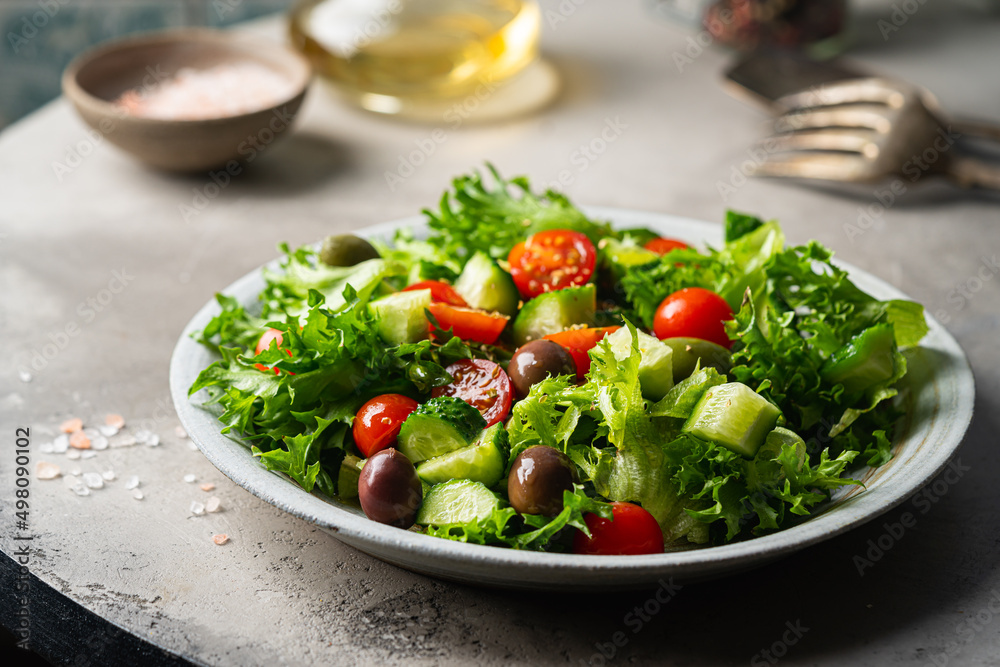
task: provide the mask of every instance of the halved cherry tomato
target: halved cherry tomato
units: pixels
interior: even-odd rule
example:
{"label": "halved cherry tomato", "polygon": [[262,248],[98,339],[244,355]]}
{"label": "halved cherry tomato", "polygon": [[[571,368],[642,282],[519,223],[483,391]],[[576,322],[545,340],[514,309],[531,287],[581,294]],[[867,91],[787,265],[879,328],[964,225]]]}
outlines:
{"label": "halved cherry tomato", "polygon": [[675,249],[689,249],[688,245],[682,241],[669,238],[660,237],[648,241],[644,246],[644,248],[660,255],[664,255]]}
{"label": "halved cherry tomato", "polygon": [[563,229],[538,232],[513,248],[508,257],[511,275],[522,297],[527,300],[546,292],[583,284],[589,280],[593,273],[596,261],[596,249],[588,237],[582,233]]}
{"label": "halved cherry tomato", "polygon": [[543,338],[551,340],[557,343],[567,350],[573,358],[576,365],[578,380],[583,380],[590,368],[591,362],[589,351],[602,339],[620,328],[620,326],[611,326],[609,327],[573,329],[543,336]]}
{"label": "halved cherry tomato", "polygon": [[429,280],[425,280],[406,287],[403,291],[411,291],[425,289],[431,289],[431,297],[433,301],[460,307],[468,307],[467,302],[456,292],[452,286],[440,281]]}
{"label": "halved cherry tomato", "polygon": [[[261,337],[258,342],[255,349],[255,355],[258,355],[269,348],[272,340],[276,342],[276,345],[280,348],[283,342],[283,338],[282,333],[278,330],[270,327]],[[263,364],[258,363],[253,366],[263,372],[273,371],[276,375],[280,374],[280,370],[276,367],[268,367]],[[289,356],[293,356],[291,350],[285,349]],[[294,375],[294,373],[288,371],[289,375]]]}
{"label": "halved cherry tomato", "polygon": [[463,340],[469,340],[493,345],[508,322],[509,317],[496,313],[473,309],[452,306],[444,303],[432,302],[428,308],[442,330],[452,329],[454,335]]}
{"label": "halved cherry tomato", "polygon": [[414,399],[398,394],[383,394],[368,401],[358,410],[352,425],[352,431],[355,443],[360,451],[366,458],[394,444],[404,420],[420,405]]}
{"label": "halved cherry tomato", "polygon": [[690,337],[703,339],[721,345],[729,350],[731,343],[722,322],[733,319],[733,311],[725,300],[717,294],[709,290],[701,288],[684,288],[668,296],[659,306],[654,317],[653,330],[659,339],[678,337]]}
{"label": "halved cherry tomato", "polygon": [[453,396],[463,400],[480,411],[489,426],[502,421],[510,412],[512,400],[512,385],[508,375],[499,365],[491,361],[482,359],[463,359],[453,363],[445,369],[454,378],[451,384],[433,389],[432,397]]}
{"label": "halved cherry tomato", "polygon": [[662,553],[664,549],[663,535],[660,526],[650,513],[638,505],[621,502],[611,502],[613,520],[604,519],[594,514],[585,514],[584,519],[591,534],[590,539],[579,529],[574,537],[573,552],[577,554],[602,555],[633,555]]}

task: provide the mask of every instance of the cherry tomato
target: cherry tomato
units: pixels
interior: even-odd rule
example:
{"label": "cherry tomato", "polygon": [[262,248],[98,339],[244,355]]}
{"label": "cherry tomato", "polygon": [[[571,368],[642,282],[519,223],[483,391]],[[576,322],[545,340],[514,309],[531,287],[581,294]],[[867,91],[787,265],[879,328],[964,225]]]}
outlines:
{"label": "cherry tomato", "polygon": [[[283,342],[283,338],[282,333],[278,330],[270,327],[260,338],[255,349],[255,355],[258,355],[269,348],[272,340],[276,342],[276,345],[280,348]],[[258,370],[264,372],[273,371],[276,375],[280,374],[280,370],[276,367],[268,367],[263,364],[258,363],[253,366]],[[289,356],[293,356],[291,350],[285,349]],[[291,371],[287,373],[294,375]]]}
{"label": "cherry tomato", "polygon": [[419,405],[414,399],[398,394],[383,394],[368,401],[358,411],[353,422],[352,431],[355,443],[360,451],[366,458],[381,450],[394,445],[402,424],[406,419]]}
{"label": "cherry tomato", "polygon": [[590,368],[591,362],[589,351],[602,339],[620,328],[620,326],[609,326],[611,327],[573,329],[543,336],[543,338],[554,341],[566,349],[573,358],[576,365],[578,380],[583,380]]}
{"label": "cherry tomato", "polygon": [[433,388],[432,397],[453,396],[463,400],[480,411],[489,426],[502,421],[510,412],[512,400],[512,386],[509,376],[499,365],[491,361],[482,359],[464,359],[455,362],[447,367],[447,372],[453,377],[453,382],[446,386]]}
{"label": "cherry tomato", "polygon": [[730,349],[731,343],[722,322],[733,319],[733,312],[727,302],[714,292],[701,288],[684,288],[668,296],[659,306],[654,317],[653,330],[659,339],[678,337],[691,337],[709,341]]}
{"label": "cherry tomato", "polygon": [[452,286],[440,281],[429,280],[425,280],[406,287],[403,291],[412,291],[426,289],[431,289],[431,297],[433,301],[444,303],[460,307],[468,307],[467,302],[456,292]]}
{"label": "cherry tomato", "polygon": [[603,555],[633,555],[663,553],[664,547],[663,534],[657,522],[649,512],[637,505],[621,502],[612,502],[613,520],[604,519],[594,514],[585,514],[584,519],[591,533],[590,539],[579,529],[574,537],[573,550],[575,554]]}
{"label": "cherry tomato", "polygon": [[660,237],[648,241],[644,246],[644,248],[660,255],[664,255],[675,249],[689,249],[688,245],[682,241],[669,238]]}
{"label": "cherry tomato", "polygon": [[437,321],[439,326],[442,330],[452,329],[454,335],[463,340],[469,340],[493,345],[508,322],[509,317],[495,313],[475,309],[455,307],[444,303],[433,302],[427,307]]}
{"label": "cherry tomato", "polygon": [[508,257],[511,275],[522,297],[527,300],[543,293],[586,283],[592,276],[596,261],[596,248],[586,235],[570,230],[558,229],[538,232],[513,248]]}

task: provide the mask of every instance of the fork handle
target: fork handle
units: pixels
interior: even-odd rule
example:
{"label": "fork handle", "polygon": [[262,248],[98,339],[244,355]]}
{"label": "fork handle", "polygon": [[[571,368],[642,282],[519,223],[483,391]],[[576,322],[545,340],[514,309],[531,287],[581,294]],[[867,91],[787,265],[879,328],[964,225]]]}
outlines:
{"label": "fork handle", "polygon": [[952,180],[962,187],[969,188],[975,187],[996,190],[1000,190],[1000,168],[975,158],[960,156],[956,156],[950,164],[948,171]]}
{"label": "fork handle", "polygon": [[969,136],[1000,141],[1000,124],[992,123],[988,121],[972,120],[967,119],[965,120],[953,120],[950,127],[960,135],[965,136]]}

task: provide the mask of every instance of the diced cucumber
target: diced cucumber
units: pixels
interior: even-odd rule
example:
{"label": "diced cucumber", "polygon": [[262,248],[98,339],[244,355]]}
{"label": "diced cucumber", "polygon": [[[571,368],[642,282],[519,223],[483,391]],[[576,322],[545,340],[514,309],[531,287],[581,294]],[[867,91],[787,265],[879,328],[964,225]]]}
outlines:
{"label": "diced cucumber", "polygon": [[484,253],[478,251],[469,260],[454,285],[455,291],[473,308],[497,312],[513,317],[517,312],[520,297],[512,278],[507,272],[500,268],[494,260]]}
{"label": "diced cucumber", "polygon": [[708,389],[698,403],[682,430],[703,439],[712,441],[746,457],[753,457],[769,433],[774,429],[780,410],[743,383],[731,382]]}
{"label": "diced cucumber", "polygon": [[592,283],[577,287],[567,288],[542,294],[527,302],[521,309],[513,325],[514,344],[518,347],[529,341],[539,339],[548,334],[557,333],[569,329],[574,325],[592,325],[596,309],[596,288]]}
{"label": "diced cucumber", "polygon": [[499,498],[482,483],[466,479],[455,479],[432,487],[424,498],[416,518],[416,523],[423,525],[432,525],[463,524],[486,519],[499,507]]}
{"label": "diced cucumber", "polygon": [[430,399],[411,413],[401,427],[398,439],[398,448],[414,464],[469,446],[483,429],[486,423],[479,411],[464,401],[455,397],[444,396]]}
{"label": "diced cucumber", "polygon": [[371,302],[368,307],[377,321],[377,331],[385,341],[393,345],[398,345],[422,340],[428,336],[428,323],[424,312],[431,302],[431,291],[428,289],[394,293]]}
{"label": "diced cucumber", "polygon": [[358,485],[360,474],[366,460],[349,454],[344,459],[341,464],[338,476],[337,492],[339,497],[343,499],[350,499],[358,497]]}
{"label": "diced cucumber", "polygon": [[895,354],[896,350],[894,333],[892,325],[883,323],[870,327],[854,337],[828,359],[821,370],[822,379],[835,384],[843,384],[847,392],[861,392],[876,384],[890,379],[895,374],[896,368]]}
{"label": "diced cucumber", "polygon": [[691,376],[700,360],[700,368],[713,367],[721,374],[725,375],[732,367],[732,358],[730,352],[725,348],[715,343],[696,338],[688,338],[679,337],[665,339],[661,341],[673,350],[672,360],[674,381],[678,382]]}
{"label": "diced cucumber", "polygon": [[485,430],[475,444],[426,461],[417,466],[416,471],[421,480],[431,484],[438,484],[453,479],[467,479],[480,482],[491,488],[503,477],[509,453],[509,442],[506,430],[500,422]]}
{"label": "diced cucumber", "polygon": [[602,240],[599,252],[599,266],[607,282],[613,285],[618,284],[625,274],[628,268],[645,264],[654,261],[660,256],[656,253],[651,251],[634,242],[625,242],[610,238]]}
{"label": "diced cucumber", "polygon": [[765,441],[756,454],[759,459],[772,459],[778,456],[784,447],[790,445],[794,447],[797,461],[797,469],[801,470],[802,465],[806,459],[807,453],[806,443],[799,435],[788,429],[781,427],[775,427],[766,437]]}
{"label": "diced cucumber", "polygon": [[[672,349],[654,337],[637,330],[637,341],[641,356],[638,376],[643,396],[654,401],[660,401],[674,385],[672,362]],[[606,337],[615,356],[620,361],[629,357],[632,347],[632,337],[628,328],[623,327]]]}

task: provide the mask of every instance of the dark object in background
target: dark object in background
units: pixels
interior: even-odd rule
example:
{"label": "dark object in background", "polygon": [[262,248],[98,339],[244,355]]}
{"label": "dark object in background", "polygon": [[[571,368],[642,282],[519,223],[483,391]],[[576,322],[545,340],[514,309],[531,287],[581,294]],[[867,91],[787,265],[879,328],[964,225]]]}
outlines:
{"label": "dark object in background", "polygon": [[736,96],[764,107],[770,112],[778,114],[787,110],[775,102],[785,95],[836,81],[871,76],[865,72],[842,60],[817,61],[798,50],[762,49],[743,56],[725,73],[727,81],[737,85],[728,85],[727,89]]}
{"label": "dark object in background", "polygon": [[702,24],[717,42],[742,50],[751,50],[764,46],[774,46],[787,48],[808,46],[831,38],[843,32],[846,23],[847,9],[847,0],[717,0],[707,9]]}

